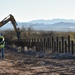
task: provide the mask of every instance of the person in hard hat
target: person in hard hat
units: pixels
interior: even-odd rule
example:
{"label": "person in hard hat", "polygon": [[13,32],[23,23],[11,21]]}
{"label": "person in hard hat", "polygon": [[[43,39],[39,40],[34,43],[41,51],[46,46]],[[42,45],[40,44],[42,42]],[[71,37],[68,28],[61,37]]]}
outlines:
{"label": "person in hard hat", "polygon": [[4,56],[4,48],[5,44],[4,37],[3,38],[2,33],[0,33],[0,47],[1,57],[3,60]]}

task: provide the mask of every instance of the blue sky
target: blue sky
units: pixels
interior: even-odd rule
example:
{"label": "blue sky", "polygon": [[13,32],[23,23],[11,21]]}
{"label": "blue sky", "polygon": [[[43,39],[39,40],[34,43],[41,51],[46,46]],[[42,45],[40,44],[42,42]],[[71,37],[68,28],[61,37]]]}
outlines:
{"label": "blue sky", "polygon": [[17,21],[24,22],[31,21],[32,20],[43,19],[47,20],[48,19],[60,18],[65,19],[74,19],[75,21],[75,0],[0,0],[0,20],[1,20],[10,14],[12,14],[14,16]]}

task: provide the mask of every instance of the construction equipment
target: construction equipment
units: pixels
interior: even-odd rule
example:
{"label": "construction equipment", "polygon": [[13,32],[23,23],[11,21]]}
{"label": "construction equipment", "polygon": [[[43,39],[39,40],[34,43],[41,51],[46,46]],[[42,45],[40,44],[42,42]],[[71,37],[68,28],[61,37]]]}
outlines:
{"label": "construction equipment", "polygon": [[17,24],[15,19],[13,15],[9,14],[11,15],[9,15],[3,19],[0,23],[0,27],[1,27],[10,21],[11,21],[12,24],[17,34],[17,38],[19,39],[20,33],[19,28],[17,28]]}

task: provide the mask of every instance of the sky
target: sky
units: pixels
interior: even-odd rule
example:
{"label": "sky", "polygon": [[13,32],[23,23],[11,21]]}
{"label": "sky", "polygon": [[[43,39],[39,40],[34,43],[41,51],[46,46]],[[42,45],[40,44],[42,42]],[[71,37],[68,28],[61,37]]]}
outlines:
{"label": "sky", "polygon": [[26,22],[34,20],[41,19],[49,20],[58,18],[67,19],[74,19],[75,21],[75,0],[0,0],[0,20],[4,19],[4,18],[10,14],[11,14],[15,17],[16,21],[22,22]]}

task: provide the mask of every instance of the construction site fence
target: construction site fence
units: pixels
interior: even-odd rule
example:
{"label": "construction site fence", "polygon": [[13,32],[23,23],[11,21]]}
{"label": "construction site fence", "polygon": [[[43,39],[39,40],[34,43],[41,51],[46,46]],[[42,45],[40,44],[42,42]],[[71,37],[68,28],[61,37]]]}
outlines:
{"label": "construction site fence", "polygon": [[65,36],[57,37],[59,36],[55,37],[39,38],[27,39],[26,39],[23,41],[19,41],[15,43],[16,45],[21,46],[24,48],[25,47],[29,48],[27,49],[31,48],[33,50],[32,48],[35,47],[35,50],[38,51],[46,52],[50,51],[55,52],[64,53],[69,52],[73,54],[75,53],[75,44],[73,40],[70,40],[70,35],[68,35],[66,40],[64,37]]}

